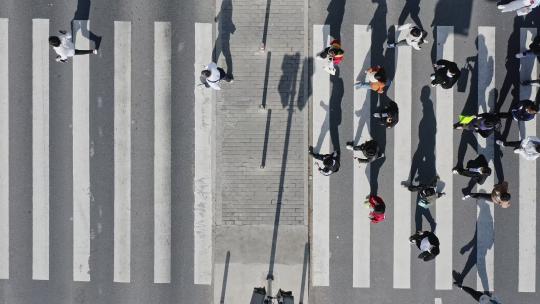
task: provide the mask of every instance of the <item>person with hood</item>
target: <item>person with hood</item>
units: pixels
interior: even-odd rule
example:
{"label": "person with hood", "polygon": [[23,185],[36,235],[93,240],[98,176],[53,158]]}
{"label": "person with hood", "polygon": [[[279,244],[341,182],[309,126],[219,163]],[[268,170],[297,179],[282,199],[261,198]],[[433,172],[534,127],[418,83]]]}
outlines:
{"label": "person with hood", "polygon": [[200,78],[201,83],[207,88],[211,87],[212,89],[217,90],[221,90],[219,83],[223,80],[227,82],[232,82],[233,78],[225,72],[223,68],[218,67],[216,63],[210,62],[201,73]]}
{"label": "person with hood", "polygon": [[473,198],[478,199],[478,198],[493,202],[493,203],[502,207],[503,208],[507,208],[511,205],[510,201],[511,197],[510,193],[508,193],[508,182],[504,181],[496,185],[495,184],[491,193],[470,193],[462,197],[462,199],[465,200],[469,198]]}
{"label": "person with hood", "polygon": [[444,89],[448,89],[452,88],[459,78],[461,74],[461,72],[456,63],[447,60],[439,59],[433,66],[434,72],[431,76],[431,84],[433,87],[439,85]]}
{"label": "person with hood", "polygon": [[496,144],[506,147],[514,147],[514,153],[519,154],[527,160],[536,160],[540,154],[540,139],[535,136],[527,136],[525,139],[517,141],[505,141],[498,139],[496,140]]}
{"label": "person with hood", "polygon": [[429,231],[418,231],[408,239],[411,243],[416,245],[421,251],[418,257],[424,261],[429,261],[434,259],[440,252],[440,247],[439,249],[440,244],[439,240],[435,234]]}
{"label": "person with hood", "polygon": [[518,16],[522,16],[526,15],[532,11],[532,10],[540,5],[540,0],[515,0],[506,4],[501,4],[496,7],[501,10],[502,13],[507,12],[516,11]]}
{"label": "person with hood", "polygon": [[475,160],[471,160],[467,162],[467,166],[464,170],[464,168],[455,167],[452,171],[452,173],[471,178],[472,182],[482,185],[485,181],[491,174],[492,170],[489,168],[488,163],[484,155],[479,155]]}
{"label": "person with hood", "polygon": [[313,152],[313,147],[309,145],[308,152],[313,158],[322,161],[324,167],[320,167],[319,163],[316,163],[319,172],[323,175],[328,176],[334,173],[339,171],[340,165],[340,154],[339,150],[335,151],[330,154],[319,154]]}
{"label": "person with hood", "polygon": [[355,159],[360,163],[369,163],[381,158],[385,157],[384,153],[381,153],[378,143],[374,140],[368,140],[362,144],[355,146],[353,141],[347,142],[346,148],[350,150],[357,151],[362,151],[365,158],[353,157]]}
{"label": "person with hood", "polygon": [[399,111],[397,103],[393,101],[389,101],[388,103],[381,111],[373,113],[372,116],[377,119],[376,121],[381,125],[385,126],[387,128],[391,128],[395,126],[398,122],[399,120]]}
{"label": "person with hood", "polygon": [[378,196],[374,195],[369,195],[368,200],[366,200],[365,205],[369,208],[370,208],[369,218],[371,221],[371,223],[378,223],[384,221],[385,217],[385,204],[382,198]]}
{"label": "person with hood", "polygon": [[446,194],[443,192],[437,192],[437,184],[439,180],[439,176],[435,176],[435,177],[431,183],[427,184],[420,183],[416,185],[409,183],[404,182],[402,185],[407,188],[411,192],[418,192],[418,204],[422,207],[428,209],[434,202],[438,198]]}
{"label": "person with hood", "polygon": [[366,78],[364,82],[358,82],[354,84],[355,89],[370,89],[380,94],[382,94],[387,83],[387,79],[385,71],[383,67],[379,66],[374,66],[365,71],[366,75]]}
{"label": "person with hood", "polygon": [[397,27],[397,31],[402,31],[409,30],[405,38],[401,40],[396,43],[388,43],[388,48],[393,48],[401,46],[408,45],[412,47],[417,50],[421,49],[420,45],[429,42],[425,38],[427,37],[428,33],[419,27],[410,23]]}
{"label": "person with hood", "polygon": [[57,54],[55,61],[59,62],[66,63],[68,59],[75,55],[96,54],[99,52],[95,49],[91,50],[83,50],[75,49],[75,46],[72,40],[72,35],[66,31],[61,30],[58,32],[62,35],[56,36],[51,36],[48,38],[49,44]]}
{"label": "person with hood", "polygon": [[483,114],[468,116],[460,116],[460,121],[454,124],[454,129],[463,129],[479,133],[482,137],[487,138],[494,131],[500,129],[501,123],[499,115],[494,113],[481,113]]}

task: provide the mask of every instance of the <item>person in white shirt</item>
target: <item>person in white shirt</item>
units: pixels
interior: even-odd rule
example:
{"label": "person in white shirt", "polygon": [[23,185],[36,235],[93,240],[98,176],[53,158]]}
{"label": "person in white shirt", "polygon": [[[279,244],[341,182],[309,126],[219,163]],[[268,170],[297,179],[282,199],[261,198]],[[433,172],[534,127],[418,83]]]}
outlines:
{"label": "person in white shirt", "polygon": [[509,3],[497,6],[501,11],[502,12],[507,12],[516,11],[517,15],[520,16],[526,15],[532,11],[532,10],[540,5],[540,0],[516,0]]}
{"label": "person in white shirt", "polygon": [[216,63],[212,62],[207,65],[203,71],[201,71],[200,81],[204,84],[206,88],[210,87],[215,90],[222,90],[219,84],[221,80],[225,80],[227,82],[233,82],[233,77],[227,74],[222,68],[218,67]]}
{"label": "person in white shirt", "polygon": [[524,139],[519,141],[503,141],[499,139],[495,141],[498,145],[508,147],[514,147],[514,153],[519,154],[528,160],[534,160],[540,156],[540,138],[533,136],[529,136]]}
{"label": "person in white shirt", "polygon": [[50,45],[57,54],[56,61],[66,63],[69,58],[75,55],[93,54],[97,54],[97,49],[87,50],[81,50],[75,49],[75,46],[73,42],[71,33],[67,33],[66,31],[59,31],[60,36],[50,36],[48,40]]}
{"label": "person in white shirt", "polygon": [[397,28],[398,31],[409,30],[405,38],[401,40],[396,43],[388,43],[388,48],[392,48],[401,46],[408,45],[412,47],[417,50],[421,49],[420,45],[429,42],[424,38],[429,34],[418,26],[414,26],[409,23],[398,27]]}

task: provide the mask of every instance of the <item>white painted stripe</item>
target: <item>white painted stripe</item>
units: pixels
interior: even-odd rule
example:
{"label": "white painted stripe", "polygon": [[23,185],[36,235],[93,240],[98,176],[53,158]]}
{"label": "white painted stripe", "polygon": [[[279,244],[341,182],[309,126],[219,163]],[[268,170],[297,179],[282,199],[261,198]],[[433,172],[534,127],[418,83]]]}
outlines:
{"label": "white painted stripe", "polygon": [[[313,176],[312,181],[313,235],[312,264],[313,281],[313,286],[329,286],[329,260],[330,256],[329,243],[329,177],[319,173],[316,165],[316,161],[312,158],[312,172]],[[328,154],[330,149],[329,120],[329,107],[330,89],[329,74],[323,69],[325,62],[320,60],[313,60],[313,86],[312,125],[313,143],[315,148],[322,132],[324,138],[321,143],[318,151],[314,152]],[[329,25],[313,25],[313,58],[327,45],[329,37]]]}
{"label": "white painted stripe", "polygon": [[[394,210],[393,214],[394,222],[394,251],[393,264],[394,268],[393,277],[393,288],[410,288],[411,254],[411,248],[408,238],[411,234],[411,193],[401,185],[401,182],[406,179],[410,170],[412,157],[411,152],[411,114],[412,92],[412,48],[404,46],[395,48],[396,54],[396,70],[394,83],[395,89],[395,101],[399,106],[399,124],[393,129],[394,135],[394,198],[393,202]],[[396,32],[396,41],[397,41],[399,32]]]}
{"label": "white painted stripe", "polygon": [[[366,164],[359,165],[357,161],[354,161],[353,178],[354,176],[353,199],[353,287],[360,288],[370,288],[370,230],[369,209],[362,206],[365,199],[370,193],[370,166]],[[353,131],[355,135],[353,138],[357,138],[359,129],[360,131],[359,141],[354,144],[359,144],[371,139],[370,136],[370,96],[371,94],[369,90],[358,89],[354,91]],[[362,80],[366,75],[362,72],[370,67],[370,63],[371,31],[367,25],[358,25],[354,24],[354,72],[353,79],[356,80],[359,75]],[[358,150],[353,153],[358,157],[364,157]]]}
{"label": "white painted stripe", "polygon": [[435,304],[442,304],[443,303],[441,298],[435,298],[434,301]]}
{"label": "white painted stripe", "polygon": [[[89,56],[73,56],[73,125],[72,129],[73,139],[73,281],[90,281],[89,267],[90,249],[90,185],[89,126]],[[73,30],[76,34],[75,41],[77,49],[89,49],[90,44],[88,38],[84,37],[83,32],[89,30],[89,21],[83,21],[75,20],[73,23]]]}
{"label": "white painted stripe", "polygon": [[[536,203],[537,167],[536,162],[532,162],[527,160],[519,156],[519,200],[518,204],[519,212],[519,260],[518,292],[535,292],[536,282]],[[531,56],[521,59],[521,67],[520,76],[521,80],[525,80],[536,79],[538,66],[537,61],[535,56]],[[536,29],[530,28],[521,28],[521,50],[526,49],[536,35]],[[537,91],[537,87],[529,86],[520,88],[520,100],[528,99],[534,101]],[[536,136],[536,130],[537,126],[536,119],[520,124],[524,126],[524,136]]]}
{"label": "white painted stripe", "polygon": [[[477,202],[477,290],[494,290],[493,282],[494,274],[494,208],[493,203],[480,199]],[[495,107],[494,93],[495,85],[495,27],[482,26],[478,28],[478,70],[478,113],[488,112]],[[489,161],[489,166],[493,169],[494,139],[493,135],[485,139],[477,134],[478,144],[478,153],[484,155]],[[482,184],[477,186],[477,191],[490,193],[494,185],[494,173]],[[482,277],[484,277],[487,285],[483,287]]]}
{"label": "white painted stripe", "polygon": [[213,187],[212,162],[213,156],[212,138],[214,122],[213,117],[213,104],[215,97],[213,90],[198,86],[201,68],[207,65],[211,61],[212,43],[212,24],[206,23],[195,23],[195,53],[194,76],[195,86],[194,90],[195,100],[195,149],[194,153],[195,159],[194,190],[194,284],[210,285],[212,281],[212,232],[214,199],[212,193]]}
{"label": "white painted stripe", "polygon": [[170,283],[171,279],[171,22],[156,22],[154,30],[154,149],[154,283]]}
{"label": "white painted stripe", "polygon": [[9,76],[8,67],[9,63],[8,58],[8,19],[0,18],[0,40],[4,42],[0,44],[0,279],[9,279]]}
{"label": "white painted stripe", "polygon": [[[436,219],[437,227],[436,232],[441,244],[441,252],[435,260],[436,267],[435,276],[435,288],[448,290],[452,288],[452,275],[453,237],[452,233],[453,229],[453,176],[452,172],[453,164],[453,146],[452,148],[453,129],[449,127],[453,124],[453,89],[446,90],[437,85],[436,94],[436,116],[437,126],[436,135],[436,167],[441,180],[445,183],[445,189],[446,195],[438,199],[436,205]],[[454,37],[453,26],[437,26],[437,59],[445,59],[450,61],[454,61]]]}
{"label": "white painted stripe", "polygon": [[49,28],[49,19],[33,19],[33,40],[32,53],[33,75],[32,91],[33,117],[32,134],[33,150],[33,213],[33,259],[32,278],[35,280],[49,280],[49,48],[48,44]]}
{"label": "white painted stripe", "polygon": [[114,178],[115,182],[114,191],[114,282],[130,282],[131,248],[131,131],[131,22],[114,21],[114,30],[114,102],[115,107],[114,114]]}

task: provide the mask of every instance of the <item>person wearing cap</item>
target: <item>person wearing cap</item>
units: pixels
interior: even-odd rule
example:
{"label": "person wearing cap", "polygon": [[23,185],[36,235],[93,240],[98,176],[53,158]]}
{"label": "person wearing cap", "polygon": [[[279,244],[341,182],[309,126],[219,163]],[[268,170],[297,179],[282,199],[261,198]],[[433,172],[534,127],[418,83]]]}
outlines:
{"label": "person wearing cap", "polygon": [[319,154],[313,152],[313,147],[309,145],[308,152],[314,159],[322,161],[323,167],[320,166],[319,163],[316,163],[319,172],[323,175],[328,176],[334,173],[339,171],[340,165],[340,154],[339,150],[335,151],[330,154]]}
{"label": "person wearing cap", "polygon": [[508,192],[508,182],[504,181],[496,185],[495,185],[491,193],[470,193],[464,196],[462,199],[465,200],[469,198],[483,199],[487,201],[490,201],[497,205],[501,206],[502,208],[506,208],[510,207],[511,203],[510,202],[511,196]]}
{"label": "person wearing cap", "polygon": [[435,234],[429,231],[419,231],[411,236],[409,240],[411,244],[415,244],[422,252],[417,256],[424,261],[429,261],[434,259],[440,252],[440,247],[439,249],[440,244],[439,240]]}

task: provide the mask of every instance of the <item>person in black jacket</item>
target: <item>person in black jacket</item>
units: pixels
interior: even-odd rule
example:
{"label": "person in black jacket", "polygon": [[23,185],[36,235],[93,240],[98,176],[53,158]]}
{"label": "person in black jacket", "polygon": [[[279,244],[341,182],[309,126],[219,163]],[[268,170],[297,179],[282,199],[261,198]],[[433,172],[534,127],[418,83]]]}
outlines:
{"label": "person in black jacket", "polygon": [[493,113],[483,113],[478,115],[469,123],[465,124],[458,122],[454,124],[454,129],[463,129],[479,133],[484,139],[490,136],[495,130],[499,130],[501,126],[501,122],[499,114]]}
{"label": "person in black jacket", "polygon": [[463,168],[456,167],[452,170],[453,174],[458,174],[466,177],[470,177],[472,183],[477,183],[481,186],[485,181],[491,174],[492,170],[489,168],[488,163],[486,159],[483,155],[479,155],[475,160],[471,160],[467,162],[467,165],[465,169]]}
{"label": "person in black jacket", "polygon": [[435,176],[435,177],[431,183],[427,184],[420,183],[417,185],[410,183],[405,182],[401,184],[412,192],[418,192],[418,203],[421,207],[425,208],[429,208],[433,204],[437,198],[439,198],[446,194],[443,192],[437,192],[437,184],[439,180],[439,176]]}
{"label": "person in black jacket", "polygon": [[412,243],[410,244],[414,244],[422,251],[417,258],[427,261],[433,260],[440,252],[440,247],[439,249],[440,244],[439,240],[435,234],[431,232],[427,231],[419,231],[411,236],[408,240]]}
{"label": "person in black jacket", "polygon": [[360,163],[367,163],[372,162],[376,160],[385,156],[384,153],[381,153],[378,143],[374,140],[368,140],[362,144],[355,146],[353,141],[347,142],[346,148],[350,150],[356,151],[360,151],[364,154],[365,158],[353,157],[355,159]]}
{"label": "person in black jacket", "polygon": [[387,105],[379,112],[377,112],[373,113],[373,117],[377,118],[379,124],[384,126],[387,128],[391,128],[395,126],[398,122],[399,118],[399,111],[397,103],[393,101],[389,101]]}
{"label": "person in black jacket", "polygon": [[334,173],[339,171],[340,165],[340,151],[338,150],[330,154],[319,154],[313,152],[313,147],[309,145],[308,152],[314,158],[323,162],[323,168],[320,167],[319,163],[315,163],[318,167],[318,171],[323,175],[328,176]]}
{"label": "person in black jacket", "polygon": [[431,76],[431,85],[434,86],[441,85],[442,88],[446,89],[450,89],[456,83],[459,78],[461,74],[460,70],[456,63],[446,60],[440,58],[433,66],[435,72]]}

